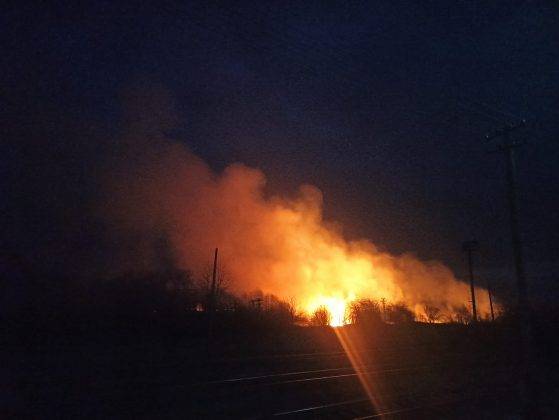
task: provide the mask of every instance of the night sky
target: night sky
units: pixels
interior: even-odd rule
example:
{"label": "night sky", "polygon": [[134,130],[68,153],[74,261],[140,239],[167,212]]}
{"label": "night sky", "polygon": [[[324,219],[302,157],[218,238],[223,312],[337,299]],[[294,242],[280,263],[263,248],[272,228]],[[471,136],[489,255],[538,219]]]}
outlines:
{"label": "night sky", "polygon": [[18,6],[4,9],[0,17],[2,55],[0,61],[1,170],[0,175],[2,247],[48,270],[86,271],[89,267],[111,265],[103,222],[95,215],[95,204],[99,194],[99,176],[122,129],[125,113],[122,99],[130,90],[150,98],[152,92],[166,92],[173,98],[176,121],[166,135],[185,144],[217,171],[236,161],[259,168],[268,176],[268,193],[292,194],[302,182],[318,186],[324,193],[326,219],[339,221],[350,238],[366,238],[394,254],[411,251],[426,259],[440,259],[462,276],[465,271],[461,242],[474,238],[482,244],[477,260],[481,276],[496,278],[501,293],[514,284],[508,274],[512,265],[503,157],[484,141],[484,134],[525,117],[529,125],[517,134],[527,142],[517,151],[521,196],[521,223],[530,280],[541,296],[555,289],[552,280],[558,278],[559,232],[559,8],[555,2],[466,1],[262,2],[231,4],[208,2],[122,7],[100,0],[93,6]]}

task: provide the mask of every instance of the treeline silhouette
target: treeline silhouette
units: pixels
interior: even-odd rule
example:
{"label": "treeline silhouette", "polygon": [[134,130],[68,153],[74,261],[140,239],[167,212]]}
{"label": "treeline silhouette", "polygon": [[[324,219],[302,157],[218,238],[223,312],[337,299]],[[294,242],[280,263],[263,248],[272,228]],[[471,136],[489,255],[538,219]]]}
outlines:
{"label": "treeline silhouette", "polygon": [[[158,337],[169,340],[187,338],[203,340],[207,337],[210,326],[214,333],[232,335],[251,332],[256,334],[301,326],[323,327],[331,323],[331,315],[325,307],[319,307],[311,314],[305,314],[298,309],[296,298],[286,301],[258,291],[238,296],[228,292],[226,278],[220,277],[216,294],[216,310],[212,315],[207,311],[211,290],[208,276],[197,279],[188,271],[172,268],[157,271],[129,272],[110,277],[79,278],[61,274],[37,272],[16,256],[3,254],[0,260],[0,314],[6,337],[27,340],[40,340],[55,337],[70,339],[83,339],[100,336],[118,340]],[[451,317],[443,317],[434,305],[425,305],[425,316],[419,320],[406,304],[361,299],[350,303],[345,315],[345,321],[358,326],[408,325],[417,321],[432,323],[443,321],[458,324],[468,324],[471,320],[467,307],[457,308]],[[532,313],[534,332],[546,341],[547,331],[555,330],[557,326],[550,321],[559,319],[556,307],[539,305]],[[498,319],[498,324],[514,326],[516,319],[514,307],[508,305]]]}
{"label": "treeline silhouette", "polygon": [[[148,272],[131,272],[109,277],[78,278],[66,275],[36,272],[15,257],[3,257],[0,264],[0,304],[2,355],[8,362],[7,389],[11,391],[10,413],[32,413],[18,418],[42,418],[44,412],[58,414],[63,411],[72,419],[84,410],[94,413],[109,411],[106,395],[115,392],[113,410],[133,410],[150,401],[165,401],[170,389],[183,399],[183,383],[223,373],[213,370],[211,362],[223,360],[245,360],[257,375],[263,363],[268,363],[270,369],[287,368],[293,355],[306,358],[308,354],[337,354],[344,352],[336,331],[328,327],[331,315],[323,306],[310,315],[299,313],[296,300],[285,301],[259,291],[236,297],[227,290],[227,282],[222,281],[218,290],[217,309],[213,317],[205,310],[209,297],[207,278],[197,279],[188,271],[171,269]],[[430,318],[418,323],[411,309],[398,303],[362,299],[351,303],[346,315],[352,324],[344,328],[343,334],[357,350],[373,349],[407,363],[413,360],[419,365],[432,361],[429,355],[468,354],[481,364],[494,357],[515,367],[521,359],[517,317],[513,306],[495,321],[467,325],[459,321],[441,323],[437,310],[429,307]],[[557,364],[558,311],[555,305],[539,305],[532,313],[532,362],[529,367],[535,374],[539,391],[554,389],[558,374],[551,367]],[[150,386],[154,377],[178,386],[162,387],[156,382]],[[177,404],[170,409],[182,413],[183,406]],[[292,369],[300,370],[302,366],[296,364]]]}
{"label": "treeline silhouette", "polygon": [[[75,278],[66,275],[37,273],[13,264],[8,270],[4,270],[2,281],[3,294],[2,316],[5,326],[16,335],[33,341],[50,334],[72,338],[103,336],[123,339],[152,336],[205,338],[211,325],[215,334],[225,331],[229,334],[250,331],[256,333],[298,326],[328,326],[332,316],[325,307],[319,307],[310,315],[299,310],[295,298],[289,301],[258,291],[238,296],[228,292],[225,282],[221,283],[216,292],[214,313],[208,313],[211,289],[206,275],[197,281],[189,271],[174,269],[144,272],[128,272],[111,277]],[[345,322],[358,325],[377,326],[385,323],[394,324],[412,323],[415,319],[414,313],[402,303],[384,303],[367,298],[351,302],[345,315]]]}
{"label": "treeline silhouette", "polygon": [[181,338],[203,339],[208,333],[210,321],[215,334],[226,330],[228,334],[246,331],[260,332],[307,323],[303,314],[297,311],[295,302],[284,301],[274,296],[257,291],[250,294],[236,296],[228,292],[226,282],[220,278],[215,298],[216,304],[213,315],[208,312],[211,292],[207,276],[197,279],[188,271],[173,268],[155,271],[129,272],[110,277],[74,277],[63,274],[37,272],[18,257],[3,255],[0,264],[0,289],[1,299],[0,316],[8,336],[28,341],[57,337],[69,339],[97,338],[101,337],[123,340],[160,336],[166,339]]}

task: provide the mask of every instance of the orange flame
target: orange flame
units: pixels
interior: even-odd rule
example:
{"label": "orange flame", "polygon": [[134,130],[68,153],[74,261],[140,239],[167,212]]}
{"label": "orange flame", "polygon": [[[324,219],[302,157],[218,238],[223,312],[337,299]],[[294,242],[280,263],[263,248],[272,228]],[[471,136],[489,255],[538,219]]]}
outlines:
{"label": "orange flame", "polygon": [[307,313],[311,314],[319,308],[323,307],[326,308],[330,316],[329,324],[334,327],[341,326],[347,323],[347,316],[348,304],[352,299],[337,297],[316,296],[309,298],[306,308]]}

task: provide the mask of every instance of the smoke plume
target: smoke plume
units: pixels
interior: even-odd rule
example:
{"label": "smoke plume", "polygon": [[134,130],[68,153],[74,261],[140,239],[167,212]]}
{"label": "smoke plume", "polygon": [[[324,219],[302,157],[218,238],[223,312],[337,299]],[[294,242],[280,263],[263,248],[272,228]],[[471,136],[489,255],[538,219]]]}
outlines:
{"label": "smoke plume", "polygon": [[[331,299],[384,298],[388,301],[404,302],[418,314],[422,313],[424,304],[436,305],[445,313],[461,307],[469,301],[469,286],[456,279],[449,268],[437,261],[421,261],[411,254],[393,255],[381,251],[369,240],[346,240],[339,229],[324,221],[322,215],[323,198],[319,189],[310,185],[302,185],[294,197],[267,196],[264,192],[266,177],[261,171],[235,162],[218,174],[184,145],[162,134],[160,118],[153,117],[153,110],[148,110],[143,118],[121,139],[120,150],[111,163],[103,207],[112,227],[139,239],[133,245],[139,250],[133,263],[143,266],[150,266],[156,256],[152,241],[163,237],[168,240],[176,264],[200,276],[211,260],[214,248],[219,247],[220,257],[230,278],[230,290],[239,293],[259,290],[286,299],[295,299],[302,308],[309,310]],[[477,289],[480,312],[487,312],[488,304],[485,291]]]}

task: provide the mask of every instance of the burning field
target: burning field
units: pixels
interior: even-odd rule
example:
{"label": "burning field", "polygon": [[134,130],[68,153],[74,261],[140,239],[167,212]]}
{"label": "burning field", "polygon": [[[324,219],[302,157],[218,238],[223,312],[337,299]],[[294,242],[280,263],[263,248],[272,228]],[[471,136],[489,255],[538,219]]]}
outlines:
{"label": "burning field", "polygon": [[[229,281],[229,290],[238,294],[259,290],[296,303],[298,308],[308,313],[325,306],[331,314],[331,325],[344,324],[349,302],[365,298],[405,304],[419,317],[423,317],[425,305],[434,305],[447,315],[469,304],[469,286],[455,277],[449,268],[437,261],[421,261],[412,254],[394,255],[381,251],[369,240],[345,240],[340,227],[324,220],[322,215],[323,197],[319,189],[310,185],[302,185],[293,197],[268,196],[265,192],[266,177],[262,172],[239,163],[233,163],[217,174],[201,159],[188,150],[185,146],[158,133],[139,129],[125,135],[119,151],[111,162],[110,177],[105,179],[106,191],[101,210],[115,233],[135,238],[125,259],[148,268],[157,262],[160,252],[152,245],[163,237],[168,245],[167,252],[175,265],[189,270],[201,277],[211,261],[213,248],[219,247],[221,261]],[[477,289],[478,311],[483,316],[489,312],[487,293]]]}

